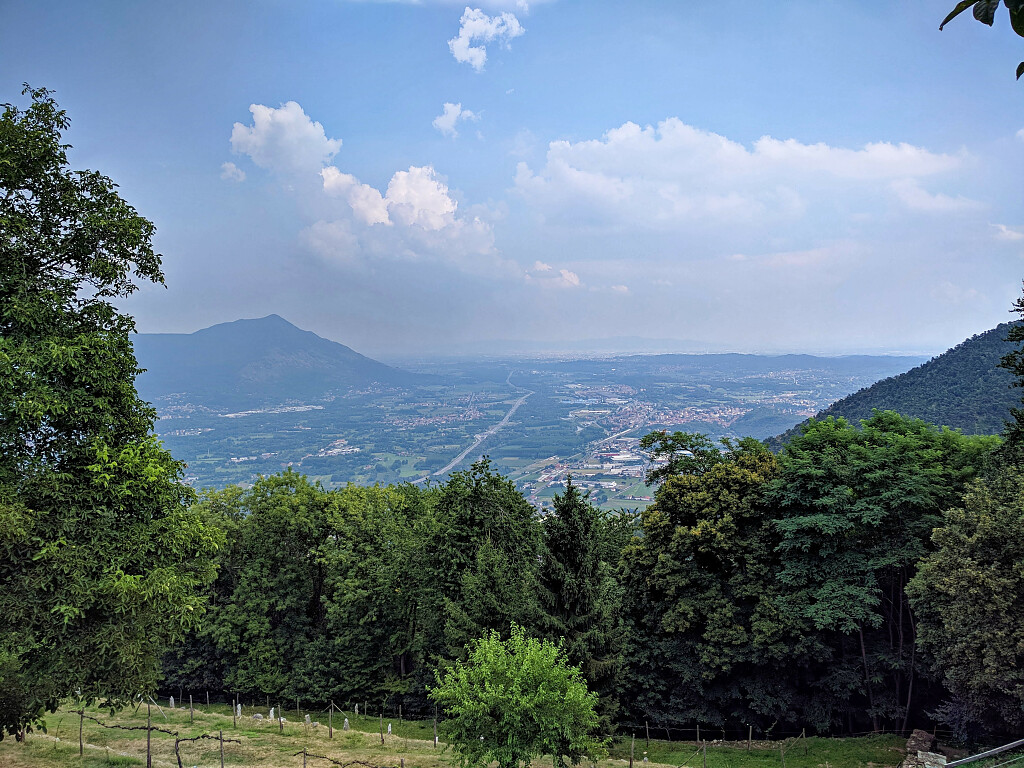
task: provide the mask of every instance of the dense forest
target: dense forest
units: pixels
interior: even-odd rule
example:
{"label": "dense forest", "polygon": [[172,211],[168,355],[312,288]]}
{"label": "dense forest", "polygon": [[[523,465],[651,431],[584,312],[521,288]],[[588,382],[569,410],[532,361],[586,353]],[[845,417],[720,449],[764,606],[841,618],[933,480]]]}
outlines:
{"label": "dense forest", "polygon": [[[1012,408],[1019,403],[1019,393],[1012,390],[1013,376],[998,365],[1002,357],[1012,352],[1015,347],[1006,337],[1016,323],[1006,323],[974,336],[906,373],[886,378],[837,401],[819,413],[815,418],[842,417],[854,423],[870,417],[875,410],[889,410],[962,431],[967,434],[1000,434],[1010,417]],[[799,425],[768,442],[776,450],[800,431]]]}
{"label": "dense forest", "polygon": [[562,640],[572,663],[580,665],[590,687],[599,693],[603,728],[645,723],[662,728],[755,729],[759,733],[901,731],[939,721],[964,736],[1013,730],[1023,725],[1024,687],[1015,666],[992,661],[1020,659],[1024,648],[1012,629],[1024,612],[1024,577],[1019,564],[1023,515],[1019,481],[1003,460],[998,437],[965,435],[880,411],[857,427],[837,418],[811,422],[776,456],[754,439],[696,448],[695,461],[678,462],[663,478],[654,504],[642,513],[602,513],[571,483],[540,516],[486,460],[436,486],[349,487],[328,491],[291,472],[263,478],[247,491],[236,487],[204,493],[197,506],[207,526],[223,531],[225,541],[203,624],[163,660],[167,690],[234,692],[255,700],[366,703],[375,711],[432,712],[425,692],[442,662],[461,658],[466,643],[494,629],[507,636],[513,622],[537,637]]}

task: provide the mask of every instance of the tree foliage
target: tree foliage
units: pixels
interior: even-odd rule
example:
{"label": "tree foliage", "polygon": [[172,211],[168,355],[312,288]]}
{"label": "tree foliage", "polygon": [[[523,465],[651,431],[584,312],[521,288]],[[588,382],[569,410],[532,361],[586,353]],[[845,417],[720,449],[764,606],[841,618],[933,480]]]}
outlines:
{"label": "tree foliage", "polygon": [[[996,12],[999,6],[999,0],[961,0],[944,19],[940,26],[940,30],[951,20],[967,10],[972,8],[974,18],[980,22],[989,26],[993,25]],[[1024,37],[1024,0],[1002,0],[1007,10],[1012,28],[1018,35]],[[1017,66],[1016,75],[1018,81],[1024,74],[1024,61]]]}
{"label": "tree foliage", "polygon": [[947,511],[933,535],[935,549],[923,562],[906,590],[918,618],[918,636],[933,673],[942,681],[951,698],[938,708],[938,715],[964,738],[975,736],[987,724],[996,732],[1024,725],[1024,480],[1014,470],[971,485],[961,505]]}
{"label": "tree foliage", "polygon": [[553,641],[561,641],[569,662],[580,667],[589,689],[599,695],[598,709],[603,732],[610,732],[618,708],[617,687],[623,662],[622,649],[623,636],[620,618],[621,594],[612,569],[616,565],[619,552],[615,552],[615,563],[604,562],[601,556],[602,516],[569,477],[564,494],[555,494],[552,508],[543,521],[543,554],[539,573],[540,627],[544,636]]}
{"label": "tree foliage", "polygon": [[592,735],[599,724],[595,708],[598,696],[588,690],[579,668],[571,665],[562,649],[552,642],[528,637],[523,628],[513,625],[506,641],[495,630],[467,645],[465,661],[456,661],[437,673],[435,685],[430,688],[430,696],[447,714],[439,729],[451,746],[463,768],[484,766],[493,761],[501,768],[518,768],[545,754],[553,756],[555,766],[564,767],[567,756],[574,766],[585,757],[595,760],[604,755],[603,745]]}
{"label": "tree foliage", "polygon": [[113,301],[136,291],[139,281],[163,282],[160,259],[150,244],[155,228],[118,195],[114,183],[96,171],[70,171],[62,136],[70,123],[47,90],[25,88],[32,104],[24,109],[7,103],[0,119],[0,580],[0,732],[20,730],[72,692],[119,701],[155,686],[160,649],[196,623],[203,609],[202,587],[214,576],[210,556],[218,540],[190,507],[194,494],[181,480],[182,468],[151,435],[155,412],[138,398],[133,382],[138,370],[131,343],[132,319],[116,310]]}

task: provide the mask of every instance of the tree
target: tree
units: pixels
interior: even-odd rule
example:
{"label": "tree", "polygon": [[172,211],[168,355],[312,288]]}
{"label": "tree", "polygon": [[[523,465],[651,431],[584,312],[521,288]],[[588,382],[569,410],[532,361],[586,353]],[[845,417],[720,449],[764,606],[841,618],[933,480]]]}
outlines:
{"label": "tree", "polygon": [[975,482],[964,496],[963,504],[944,513],[943,524],[932,533],[936,550],[923,562],[906,590],[918,618],[918,642],[927,654],[932,668],[952,698],[937,708],[940,717],[964,738],[976,735],[979,727],[1002,734],[1015,731],[1024,723],[1024,479],[1012,471],[990,480]]}
{"label": "tree", "polygon": [[603,745],[591,735],[597,727],[596,694],[588,692],[579,669],[569,664],[563,651],[554,643],[527,637],[523,629],[513,624],[509,639],[503,641],[495,631],[467,645],[467,660],[453,663],[436,673],[436,684],[428,692],[448,716],[439,727],[464,768],[484,766],[495,760],[500,768],[518,768],[543,755],[551,754],[556,766],[563,767],[567,756],[575,766],[585,757],[595,760],[604,755]]}
{"label": "tree", "polygon": [[[1024,408],[1011,408],[1012,422],[1007,423],[1003,433],[1006,441],[1000,452],[1004,462],[1018,465],[1024,463]],[[1001,358],[999,367],[1011,372],[1016,378],[1012,385],[1014,387],[1024,387],[1024,348],[1019,348],[1008,353]],[[1016,343],[1024,342],[1024,323],[1016,323],[1010,327],[1005,341]],[[1024,320],[1024,295],[1018,297],[1010,311]],[[1020,404],[1024,404],[1023,397]]]}
{"label": "tree", "polygon": [[979,472],[1000,440],[994,437],[966,436],[890,412],[877,412],[857,429],[842,419],[811,420],[780,456],[780,472],[765,497],[775,514],[782,565],[778,577],[786,592],[785,609],[810,621],[831,650],[829,679],[823,679],[821,707],[836,722],[857,720],[879,731],[884,720],[905,731],[915,701],[923,701],[919,661],[915,656],[915,620],[903,592],[920,559],[929,553],[932,529],[941,522],[941,512],[960,498],[966,484]]}
{"label": "tree", "polygon": [[589,688],[598,693],[602,732],[609,733],[618,707],[616,692],[622,661],[622,630],[619,616],[621,601],[620,589],[613,575],[613,565],[602,561],[600,554],[602,528],[600,515],[569,477],[564,495],[555,495],[551,512],[543,520],[543,552],[539,578],[541,613],[540,626],[549,640],[561,640],[570,663],[580,666]]}
{"label": "tree", "polygon": [[726,452],[706,472],[671,475],[657,491],[656,500],[642,515],[642,535],[627,546],[622,559],[623,583],[631,636],[627,688],[635,719],[665,723],[718,725],[745,722],[767,730],[775,722],[793,722],[797,716],[801,659],[805,656],[804,621],[781,609],[782,595],[774,576],[782,565],[775,549],[779,539],[762,499],[778,468],[775,456],[759,442],[750,438],[728,445]]}
{"label": "tree", "polygon": [[0,732],[18,732],[75,690],[88,700],[102,696],[115,703],[154,687],[163,646],[195,624],[203,610],[202,587],[214,576],[210,556],[219,541],[189,506],[195,495],[182,481],[182,468],[151,434],[156,411],[139,399],[133,383],[138,369],[131,342],[133,318],[118,312],[112,302],[137,290],[137,281],[163,282],[160,257],[151,249],[154,227],[119,196],[111,180],[93,171],[70,171],[62,136],[70,122],[47,90],[26,88],[32,104],[24,110],[7,103],[0,119],[0,611]]}
{"label": "tree", "polygon": [[[961,0],[945,18],[940,25],[940,31],[951,20],[968,9],[972,7],[975,19],[989,26],[993,25],[995,14],[999,6],[999,0]],[[1014,31],[1024,38],[1024,0],[1002,0],[1008,11],[1011,25]],[[1024,74],[1024,61],[1017,66],[1016,75],[1018,81]]]}
{"label": "tree", "polygon": [[661,465],[653,467],[646,472],[646,480],[648,484],[660,483],[672,476],[701,475],[722,460],[721,452],[705,433],[688,433],[677,431],[670,434],[665,430],[648,433],[640,441],[640,448],[648,452],[648,459],[651,463],[664,461]]}

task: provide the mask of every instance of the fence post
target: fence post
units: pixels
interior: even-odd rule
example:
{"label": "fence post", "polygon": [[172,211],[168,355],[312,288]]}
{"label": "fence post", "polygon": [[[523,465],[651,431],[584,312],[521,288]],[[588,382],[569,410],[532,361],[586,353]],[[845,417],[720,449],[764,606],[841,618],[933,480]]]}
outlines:
{"label": "fence post", "polygon": [[278,710],[279,732],[283,735],[283,712],[280,703],[278,705]]}
{"label": "fence post", "polygon": [[333,740],[333,716],[334,704],[332,699],[329,708],[329,738]]}
{"label": "fence post", "polygon": [[380,715],[380,732],[381,744],[384,745],[385,743],[383,725],[383,708]]}
{"label": "fence post", "polygon": [[190,712],[190,724],[194,723],[193,699],[190,693],[190,708],[189,706]]}
{"label": "fence post", "polygon": [[303,768],[306,768],[307,764],[307,751],[305,747],[304,746],[303,753]]}
{"label": "fence post", "polygon": [[402,724],[402,719],[403,721],[402,714],[402,706],[400,703],[398,713],[400,725]]}
{"label": "fence post", "polygon": [[748,725],[748,741],[747,750],[749,753],[751,749],[752,733],[752,725]]}
{"label": "fence post", "polygon": [[646,743],[646,746],[649,748],[650,737],[649,732],[649,726],[648,721],[645,720]]}
{"label": "fence post", "polygon": [[784,748],[784,744],[780,744],[780,756],[781,760],[782,768],[785,768]]}
{"label": "fence post", "polygon": [[224,768],[224,747],[223,734],[222,730],[219,731],[220,749],[220,756],[221,768]]}
{"label": "fence post", "polygon": [[79,740],[80,752],[80,756],[83,756],[84,752],[83,735],[84,711],[84,707],[79,711],[80,717]]}
{"label": "fence post", "polygon": [[436,748],[438,744],[437,725],[436,710],[435,715],[433,722],[433,747]]}
{"label": "fence post", "polygon": [[233,697],[232,702],[233,727],[237,728],[237,697]]}
{"label": "fence post", "polygon": [[808,749],[806,737],[805,732],[806,728],[803,728],[801,734],[801,738],[803,741],[804,751],[805,757],[808,753]]}
{"label": "fence post", "polygon": [[707,768],[706,749],[706,742],[703,742],[702,745],[703,764],[703,768]]}
{"label": "fence post", "polygon": [[207,689],[206,694],[206,703],[209,711],[210,705],[209,691]]}
{"label": "fence post", "polygon": [[631,743],[629,763],[629,768],[633,768],[634,755],[635,741],[635,732],[631,738]]}
{"label": "fence post", "polygon": [[701,743],[700,728],[699,723],[697,723],[696,727],[697,741],[699,745]]}
{"label": "fence post", "polygon": [[147,768],[152,768],[151,747],[151,708],[150,704],[147,704],[147,760],[146,762]]}

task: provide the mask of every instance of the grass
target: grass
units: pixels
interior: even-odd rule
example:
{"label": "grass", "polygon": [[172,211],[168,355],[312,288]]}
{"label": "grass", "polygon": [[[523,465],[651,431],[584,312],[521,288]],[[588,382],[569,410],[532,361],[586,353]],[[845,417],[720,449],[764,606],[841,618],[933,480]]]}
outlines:
{"label": "grass", "polygon": [[[283,734],[275,721],[252,719],[253,707],[246,707],[236,726],[226,704],[195,709],[195,722],[190,724],[188,710],[152,709],[153,726],[175,732],[182,738],[224,731],[224,739],[237,739],[242,743],[224,743],[224,765],[234,767],[297,768],[303,765],[302,749],[343,762],[358,760],[383,768],[449,768],[452,755],[432,745],[432,722],[384,719],[385,743],[381,745],[380,718],[348,714],[351,730],[341,730],[345,715],[334,714],[334,739],[328,738],[327,715],[323,712],[309,712],[312,720],[322,723],[318,728],[307,727],[294,710],[286,710]],[[86,719],[83,726],[84,757],[78,757],[78,714],[69,708],[47,716],[47,733],[33,732],[23,744],[8,738],[0,743],[0,767],[15,768],[130,766],[145,765],[146,732],[110,729]],[[785,755],[785,768],[880,768],[896,766],[902,760],[904,741],[891,735],[845,739],[812,738],[789,746]],[[778,743],[756,742],[749,753],[745,744],[707,743],[707,768],[774,768],[782,766]],[[635,745],[634,768],[702,768],[704,759],[693,742],[651,741],[649,746],[639,739]],[[180,744],[183,766],[220,766],[220,745],[215,739]],[[111,717],[107,710],[86,709],[86,713],[107,725],[146,726],[146,711],[143,706],[136,712],[129,708]],[[176,768],[173,737],[163,733],[152,733],[153,765],[158,768]],[[596,768],[628,768],[630,742],[622,738],[610,745],[609,755]],[[309,767],[330,768],[327,761],[308,758]],[[535,765],[550,766],[550,758],[541,758]],[[392,734],[385,733],[390,722]]]}

